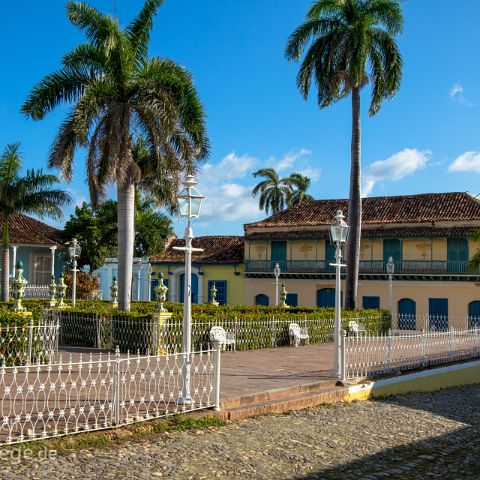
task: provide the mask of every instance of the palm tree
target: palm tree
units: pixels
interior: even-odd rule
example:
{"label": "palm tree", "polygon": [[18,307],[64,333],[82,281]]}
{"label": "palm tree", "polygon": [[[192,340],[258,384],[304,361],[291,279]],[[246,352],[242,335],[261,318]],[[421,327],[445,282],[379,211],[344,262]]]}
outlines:
{"label": "palm tree", "polygon": [[260,193],[259,206],[260,210],[264,210],[268,214],[270,210],[274,214],[275,214],[281,211],[289,204],[291,195],[291,189],[284,179],[280,179],[280,178],[273,168],[265,168],[252,173],[255,178],[259,176],[266,179],[262,181],[255,186],[252,191],[252,196],[255,196]]}
{"label": "palm tree", "polygon": [[313,200],[313,197],[307,193],[307,191],[311,184],[311,179],[303,174],[294,172],[288,177],[283,181],[291,188],[291,194],[290,199],[289,206],[298,204],[306,200]]}
{"label": "palm tree", "polygon": [[384,99],[393,97],[399,89],[402,71],[402,59],[394,39],[403,30],[403,16],[399,0],[316,0],[307,12],[306,21],[295,30],[289,38],[285,53],[287,60],[299,61],[306,51],[297,76],[297,85],[303,97],[307,99],[313,79],[317,88],[317,100],[320,108],[325,108],[351,94],[352,106],[351,168],[348,213],[350,228],[347,256],[348,260],[345,307],[352,309],[356,309],[362,211],[361,188],[360,183],[361,175],[360,152],[361,137],[360,116],[360,90],[370,82],[372,92],[369,112],[371,116],[378,112]]}
{"label": "palm tree", "polygon": [[9,300],[9,231],[10,223],[14,215],[20,213],[31,214],[61,218],[62,214],[61,206],[70,202],[70,195],[63,190],[52,188],[59,181],[56,176],[44,173],[40,170],[27,169],[26,176],[21,176],[22,163],[19,153],[19,143],[8,144],[0,157],[0,213],[3,223],[2,255],[1,300],[5,302]]}
{"label": "palm tree", "polygon": [[160,179],[169,176],[176,178],[183,172],[195,173],[197,161],[207,157],[209,149],[203,108],[193,84],[192,78],[186,69],[167,59],[147,57],[153,18],[164,0],[146,0],[137,17],[125,28],[120,27],[117,18],[103,14],[94,8],[79,2],[67,2],[67,16],[73,25],[84,31],[88,42],[80,45],[64,56],[62,69],[47,76],[35,86],[22,108],[24,114],[35,120],[43,119],[45,115],[62,103],[74,105],[57,134],[50,152],[49,165],[60,168],[67,181],[72,177],[74,152],[79,147],[88,148],[87,165],[91,202],[94,207],[104,198],[107,183],[117,183],[118,223],[119,305],[122,310],[130,310],[134,233],[135,187],[141,180],[142,171],[132,155],[132,141],[136,135],[143,135],[150,153],[150,168]]}

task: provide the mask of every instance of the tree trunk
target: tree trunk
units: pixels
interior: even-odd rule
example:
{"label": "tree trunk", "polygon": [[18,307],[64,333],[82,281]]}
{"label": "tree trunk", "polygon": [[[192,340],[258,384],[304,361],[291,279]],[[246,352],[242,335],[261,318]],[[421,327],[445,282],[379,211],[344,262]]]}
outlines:
{"label": "tree trunk", "polygon": [[134,225],[135,197],[135,184],[129,180],[117,186],[118,206],[118,286],[119,308],[124,311],[130,311],[131,303],[131,296],[134,243],[135,232]]}
{"label": "tree trunk", "polygon": [[9,265],[10,261],[9,252],[9,219],[7,215],[4,223],[2,243],[2,262],[1,285],[1,302],[9,302]]}
{"label": "tree trunk", "polygon": [[360,88],[355,86],[352,90],[352,129],[351,152],[350,191],[349,197],[348,210],[348,222],[350,227],[349,238],[347,248],[347,267],[345,308],[353,310],[357,308],[357,293],[359,269],[362,211],[361,184],[361,136],[360,113]]}
{"label": "tree trunk", "polygon": [[1,286],[2,284],[1,293],[1,302],[9,302],[9,265],[10,261],[9,252],[9,248],[2,248],[2,273]]}

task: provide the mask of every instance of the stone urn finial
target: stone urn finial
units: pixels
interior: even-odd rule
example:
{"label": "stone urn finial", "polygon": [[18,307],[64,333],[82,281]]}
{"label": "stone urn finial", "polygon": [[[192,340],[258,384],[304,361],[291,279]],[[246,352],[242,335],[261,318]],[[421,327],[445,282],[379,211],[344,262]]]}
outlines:
{"label": "stone urn finial", "polygon": [[163,305],[167,298],[168,287],[164,284],[163,275],[162,271],[158,274],[159,280],[158,284],[155,288],[155,291],[156,299],[159,304],[158,311],[160,312],[164,312],[168,311],[164,308],[164,305]]}
{"label": "stone urn finial", "polygon": [[288,308],[288,306],[286,303],[286,301],[288,293],[286,289],[285,284],[282,284],[282,288],[280,294],[280,305],[284,308]]}
{"label": "stone urn finial", "polygon": [[50,298],[50,306],[53,307],[56,305],[56,294],[57,286],[55,282],[55,277],[53,274],[51,277],[51,282],[48,289]]}
{"label": "stone urn finial", "polygon": [[113,308],[117,308],[118,306],[118,283],[116,278],[114,275],[113,280],[113,282],[110,288],[112,303]]}
{"label": "stone urn finial", "polygon": [[217,306],[219,305],[219,302],[216,301],[216,298],[218,291],[216,288],[216,282],[213,282],[210,291],[211,299],[210,304]]}
{"label": "stone urn finial", "polygon": [[23,266],[22,261],[18,260],[15,267],[15,276],[12,282],[12,296],[15,301],[13,309],[16,312],[25,312],[26,308],[22,306],[22,300],[25,296],[25,292],[28,282],[23,276]]}
{"label": "stone urn finial", "polygon": [[58,304],[58,308],[66,308],[67,306],[64,302],[64,300],[66,296],[66,292],[67,286],[64,280],[64,276],[63,272],[60,276],[60,277],[59,281],[57,285],[57,291],[58,297],[60,300]]}

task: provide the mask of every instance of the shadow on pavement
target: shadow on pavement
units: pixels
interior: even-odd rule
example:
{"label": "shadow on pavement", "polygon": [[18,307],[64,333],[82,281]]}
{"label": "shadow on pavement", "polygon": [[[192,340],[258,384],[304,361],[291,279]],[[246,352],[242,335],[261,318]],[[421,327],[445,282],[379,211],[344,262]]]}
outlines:
{"label": "shadow on pavement", "polygon": [[[355,461],[331,467],[329,465],[305,476],[293,477],[298,480],[331,479],[341,480],[386,478],[393,479],[426,479],[430,478],[471,480],[480,478],[480,387],[478,386],[463,387],[458,390],[459,395],[463,395],[462,402],[452,401],[452,396],[429,394],[413,394],[380,401],[409,409],[428,412],[460,423],[457,429],[445,434],[383,450],[375,454],[362,457]],[[374,443],[375,438],[367,438],[365,442]],[[466,401],[469,407],[465,408]],[[359,437],[363,432],[358,432]]]}

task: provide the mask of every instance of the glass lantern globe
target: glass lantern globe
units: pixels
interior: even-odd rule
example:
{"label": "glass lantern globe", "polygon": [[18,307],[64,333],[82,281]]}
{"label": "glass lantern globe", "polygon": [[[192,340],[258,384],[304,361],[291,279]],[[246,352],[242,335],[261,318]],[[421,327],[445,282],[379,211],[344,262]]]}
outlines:
{"label": "glass lantern globe", "polygon": [[77,258],[80,256],[81,252],[81,248],[76,238],[73,238],[69,247],[68,248],[69,255],[71,259]]}
{"label": "glass lantern globe", "polygon": [[277,263],[274,268],[274,275],[275,277],[279,277],[281,272],[281,270],[279,264]]}
{"label": "glass lantern globe", "polygon": [[387,263],[387,273],[389,274],[393,274],[394,272],[395,266],[392,255],[390,256]]}
{"label": "glass lantern globe", "polygon": [[194,187],[197,183],[192,175],[187,175],[184,182],[184,188],[177,197],[177,201],[179,212],[182,217],[192,218],[193,217],[199,217],[203,201],[205,197]]}
{"label": "glass lantern globe", "polygon": [[331,243],[336,244],[344,244],[347,240],[349,231],[349,227],[344,220],[344,216],[341,210],[338,210],[335,216],[332,224],[330,227],[330,231]]}

